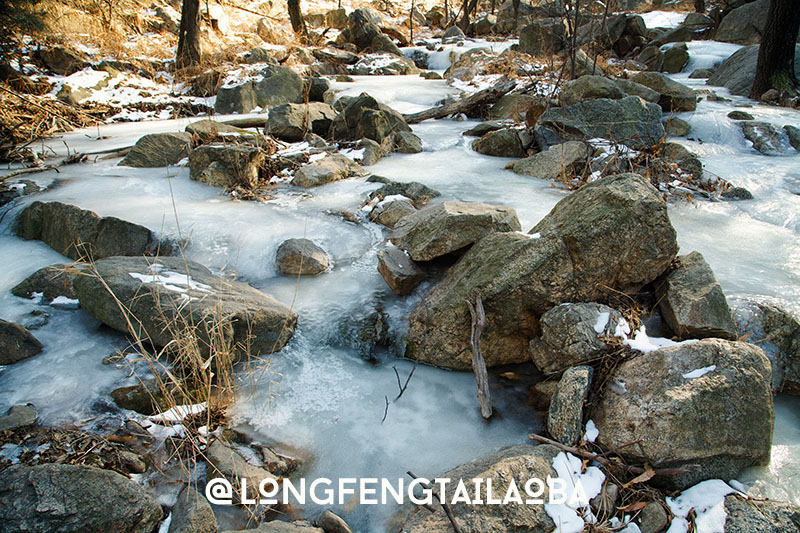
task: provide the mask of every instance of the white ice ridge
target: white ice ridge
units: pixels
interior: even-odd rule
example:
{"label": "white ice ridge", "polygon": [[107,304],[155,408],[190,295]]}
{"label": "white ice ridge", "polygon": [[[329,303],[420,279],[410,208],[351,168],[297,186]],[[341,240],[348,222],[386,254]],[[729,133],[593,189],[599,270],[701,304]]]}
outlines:
{"label": "white ice ridge", "polygon": [[164,266],[158,263],[153,263],[149,268],[149,274],[129,273],[130,276],[141,281],[143,283],[151,283],[160,285],[165,288],[172,291],[184,293],[188,290],[192,290],[202,292],[212,292],[212,287],[208,285],[194,281],[189,275],[166,270]]}

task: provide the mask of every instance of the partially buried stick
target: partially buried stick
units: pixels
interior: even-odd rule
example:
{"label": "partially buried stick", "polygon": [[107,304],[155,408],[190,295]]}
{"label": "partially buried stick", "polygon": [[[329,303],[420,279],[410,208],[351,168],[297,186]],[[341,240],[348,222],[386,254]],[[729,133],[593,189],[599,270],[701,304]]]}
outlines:
{"label": "partially buried stick", "polygon": [[476,378],[477,388],[477,396],[480,404],[482,417],[486,420],[492,416],[492,406],[489,389],[487,367],[480,348],[480,338],[483,330],[486,324],[486,318],[482,302],[480,295],[476,293],[473,299],[467,301],[472,319],[471,344],[472,354],[472,367]]}

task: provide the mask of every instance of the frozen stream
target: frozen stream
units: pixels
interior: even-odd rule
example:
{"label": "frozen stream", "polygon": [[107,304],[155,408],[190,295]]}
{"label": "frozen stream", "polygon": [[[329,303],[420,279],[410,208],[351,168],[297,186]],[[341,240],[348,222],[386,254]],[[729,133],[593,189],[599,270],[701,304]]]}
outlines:
{"label": "frozen stream", "polygon": [[[13,236],[10,226],[18,210],[32,200],[60,200],[177,235],[173,199],[183,235],[192,235],[187,256],[218,271],[235,271],[241,279],[289,304],[293,299],[300,318],[296,335],[283,351],[255,365],[255,372],[244,377],[233,416],[260,440],[281,442],[307,450],[315,457],[306,477],[404,477],[408,469],[420,475],[437,473],[505,446],[527,442],[527,432],[541,430],[542,419],[526,404],[526,389],[496,380],[500,416],[487,425],[479,418],[473,374],[418,368],[405,395],[391,406],[383,424],[384,395],[394,399],[397,389],[393,363],[404,378],[412,366],[387,355],[376,363],[365,362],[345,341],[347,324],[382,305],[398,332],[424,287],[406,300],[394,297],[376,270],[376,255],[384,240],[380,226],[355,226],[325,212],[360,207],[366,194],[378,186],[357,178],[314,189],[281,192],[268,203],[235,202],[220,194],[220,190],[188,180],[188,168],[138,169],[116,166],[117,160],[104,160],[34,177],[42,184],[53,184],[45,193],[25,199],[3,218],[0,233],[4,264],[0,282],[0,317],[23,322],[38,305],[12,296],[8,290],[36,269],[66,260],[39,241],[25,242]],[[681,140],[702,157],[707,170],[752,191],[756,199],[744,202],[697,202],[672,205],[670,212],[683,253],[698,249],[713,267],[728,297],[762,296],[782,300],[786,306],[800,312],[800,153],[765,157],[751,148],[726,113],[749,100],[736,97],[728,103],[701,101],[696,112],[679,115],[693,126],[692,141]],[[97,403],[113,405],[107,393],[135,380],[113,366],[102,366],[101,359],[126,342],[83,312],[49,309],[50,323],[34,332],[47,347],[42,354],[0,370],[0,410],[17,403],[34,402],[45,424],[73,423],[96,415]],[[495,203],[514,206],[525,231],[539,221],[566,192],[544,181],[520,176],[503,169],[508,160],[475,154],[461,133],[475,124],[471,121],[438,120],[416,125],[413,131],[423,139],[425,152],[413,155],[393,154],[368,170],[398,181],[420,181],[440,191],[445,199]],[[747,480],[767,479],[778,497],[800,503],[800,399],[776,398],[777,415],[772,466],[746,475]],[[412,77],[360,77],[355,84],[335,83],[346,95],[367,92],[403,113],[429,107],[453,91],[442,82]],[[279,275],[273,262],[277,246],[287,238],[304,236],[316,241],[331,253],[336,267],[328,274],[299,281]],[[94,151],[130,144],[146,132],[183,130],[188,120],[102,126],[63,136],[71,150]],[[359,531],[379,531],[392,508],[372,507],[337,510]],[[797,111],[756,106],[748,110],[757,118],[778,124],[799,123]],[[708,62],[722,55],[718,47],[701,51],[693,42],[691,50]],[[61,139],[47,143],[56,151],[65,151]],[[704,80],[681,80],[703,89]],[[308,508],[308,515],[315,518],[319,509]],[[253,389],[250,376],[261,377]]]}

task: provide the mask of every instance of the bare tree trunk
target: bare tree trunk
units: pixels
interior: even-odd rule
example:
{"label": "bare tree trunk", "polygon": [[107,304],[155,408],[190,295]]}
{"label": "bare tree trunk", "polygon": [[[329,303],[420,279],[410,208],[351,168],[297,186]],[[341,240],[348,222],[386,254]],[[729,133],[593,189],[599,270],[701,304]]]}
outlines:
{"label": "bare tree trunk", "polygon": [[201,58],[199,35],[200,16],[199,9],[199,0],[183,0],[182,7],[179,31],[179,39],[176,57],[176,67],[183,68],[198,64]]}
{"label": "bare tree trunk", "polygon": [[469,29],[470,21],[470,13],[476,10],[477,6],[477,0],[464,0],[463,6],[462,17],[459,26],[464,33],[467,34]]}
{"label": "bare tree trunk", "polygon": [[756,99],[760,98],[763,93],[773,88],[783,91],[792,91],[797,89],[798,81],[795,75],[795,47],[800,26],[800,11],[796,0],[771,0],[769,7],[765,29],[759,50],[755,79],[749,97]]}
{"label": "bare tree trunk", "polygon": [[293,30],[298,35],[305,36],[307,33],[305,22],[300,9],[300,0],[287,0],[288,10],[289,15]]}
{"label": "bare tree trunk", "polygon": [[411,0],[411,6],[409,18],[409,29],[410,31],[409,36],[409,40],[412,45],[413,45],[413,30],[414,18],[415,0]]}
{"label": "bare tree trunk", "polygon": [[513,10],[513,29],[512,34],[515,38],[518,34],[518,18],[519,12],[520,0],[512,0]]}

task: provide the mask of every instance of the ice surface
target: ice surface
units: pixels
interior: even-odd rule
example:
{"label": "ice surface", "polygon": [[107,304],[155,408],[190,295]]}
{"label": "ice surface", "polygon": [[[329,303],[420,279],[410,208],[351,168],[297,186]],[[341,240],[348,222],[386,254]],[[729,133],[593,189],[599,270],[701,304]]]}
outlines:
{"label": "ice surface", "polygon": [[674,28],[680,25],[688,14],[684,12],[664,11],[650,11],[650,12],[638,14],[644,19],[647,28]]}
{"label": "ice surface", "polygon": [[[377,254],[384,242],[384,229],[374,224],[354,225],[326,211],[359,210],[369,193],[381,185],[358,177],[309,190],[280,189],[273,200],[262,203],[232,201],[216,188],[188,180],[188,168],[137,169],[117,166],[118,159],[92,161],[29,177],[49,190],[18,201],[0,223],[0,242],[5,264],[0,279],[0,317],[19,322],[29,321],[32,310],[50,313],[50,322],[33,332],[46,346],[39,355],[0,370],[0,409],[33,401],[43,424],[72,423],[87,419],[112,403],[107,394],[116,387],[136,383],[124,368],[101,365],[101,359],[128,343],[123,336],[104,328],[82,311],[65,311],[11,296],[10,289],[37,269],[66,259],[39,241],[23,241],[12,235],[11,224],[19,210],[33,200],[58,200],[141,224],[170,236],[188,238],[187,256],[219,273],[230,273],[299,311],[298,331],[284,351],[251,363],[232,415],[258,439],[279,441],[308,450],[314,458],[306,477],[380,476],[403,477],[409,469],[420,475],[433,475],[506,446],[527,442],[527,433],[540,429],[542,421],[526,404],[525,393],[513,397],[499,385],[491,390],[503,407],[501,416],[485,424],[478,413],[473,374],[418,367],[403,397],[392,403],[398,389],[392,364],[404,379],[413,365],[382,354],[376,362],[366,362],[346,341],[346,325],[381,307],[394,331],[402,335],[408,313],[431,284],[425,284],[405,300],[393,295],[377,271]],[[783,298],[794,311],[800,310],[800,153],[769,157],[756,153],[726,114],[736,105],[753,105],[746,98],[732,97],[733,103],[700,101],[696,112],[677,114],[694,127],[689,139],[674,139],[702,157],[708,176],[718,175],[750,190],[756,199],[742,202],[682,202],[670,204],[670,214],[683,254],[697,249],[706,257],[728,297],[766,296]],[[393,180],[421,182],[443,193],[442,199],[493,203],[514,207],[525,231],[529,231],[567,192],[543,180],[518,175],[503,168],[510,160],[475,153],[463,133],[477,122],[442,119],[412,126],[426,148],[420,154],[393,154],[368,169]],[[771,465],[747,472],[740,480],[747,486],[800,503],[800,399],[778,396]],[[411,76],[356,77],[356,83],[332,83],[350,97],[366,92],[403,113],[421,111],[458,92],[443,82]],[[115,124],[75,131],[44,144],[63,157],[67,150],[89,152],[129,146],[145,133],[179,131],[198,117],[138,124]],[[280,242],[292,237],[310,237],[332,255],[335,267],[323,276],[298,279],[279,275],[273,259]],[[381,531],[392,508],[336,509],[360,531]],[[747,111],[778,126],[797,122],[797,111],[757,105]],[[689,43],[690,54],[721,59],[727,51],[719,45]],[[685,74],[673,77],[696,88],[707,90],[704,80],[688,80]],[[624,383],[611,383],[611,390],[625,395]],[[154,423],[152,431],[176,431]],[[632,333],[624,322],[616,334]],[[391,403],[382,425],[386,396]],[[724,89],[713,88],[719,95],[730,97]],[[308,508],[311,517],[322,509]]]}

